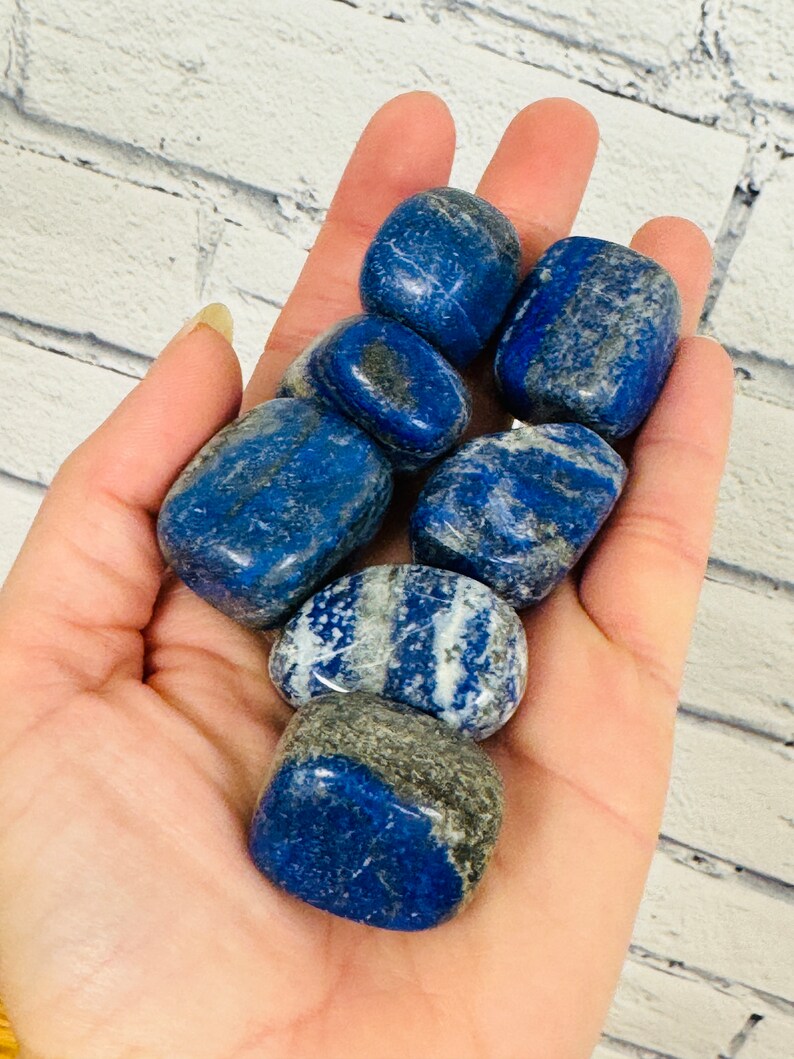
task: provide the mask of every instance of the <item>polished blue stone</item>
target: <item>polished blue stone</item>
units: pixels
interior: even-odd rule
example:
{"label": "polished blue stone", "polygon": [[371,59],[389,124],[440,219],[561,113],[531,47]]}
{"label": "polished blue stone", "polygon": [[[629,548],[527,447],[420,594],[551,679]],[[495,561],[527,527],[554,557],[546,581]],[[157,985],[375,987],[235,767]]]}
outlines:
{"label": "polished blue stone", "polygon": [[323,335],[291,364],[280,383],[279,396],[310,397],[348,416],[376,439],[397,471],[416,471],[449,450],[459,439],[470,418],[470,401],[466,387],[456,371],[421,337],[398,322],[376,315],[359,315],[340,322]]}
{"label": "polished blue stone", "polygon": [[320,755],[282,765],[261,803],[259,820],[250,847],[258,867],[283,888],[312,905],[356,921],[397,930],[415,930],[434,925],[462,900],[462,881],[450,863],[444,846],[431,837],[431,820],[399,797],[369,768],[343,755]]}
{"label": "polished blue stone", "polygon": [[498,833],[502,811],[502,786],[497,770],[478,746],[435,719],[398,704],[356,693],[350,696],[329,695],[313,700],[295,714],[276,749],[276,758],[250,827],[249,850],[257,868],[274,883],[317,908],[372,926],[404,931],[427,929],[451,917],[466,903],[483,875]]}
{"label": "polished blue stone", "polygon": [[284,621],[351,551],[373,537],[391,497],[392,477],[388,463],[372,440],[349,421],[306,400],[280,399],[261,404],[219,432],[200,451],[175,482],[162,505],[157,528],[162,553],[185,584],[211,604],[242,623],[258,628],[270,628]]}
{"label": "polished blue stone", "polygon": [[607,517],[625,482],[626,468],[618,454],[595,433],[577,423],[521,426],[505,433],[487,435],[468,442],[435,469],[419,497],[409,522],[414,561],[454,570],[483,582],[519,610],[542,599],[576,563]]}
{"label": "polished blue stone", "polygon": [[522,284],[504,322],[495,358],[496,381],[506,406],[517,418],[532,422],[576,420],[606,437],[614,439],[630,434],[643,421],[660,391],[672,362],[681,319],[681,303],[675,281],[661,265],[627,247],[593,238],[573,237],[554,243],[542,256]]}
{"label": "polished blue stone", "polygon": [[416,194],[397,206],[380,228],[366,253],[360,279],[361,302],[367,311],[393,317],[420,334],[459,368],[468,364],[487,343],[499,323],[518,284],[520,257],[519,237],[509,219],[485,200],[455,188],[438,188]]}
{"label": "polished blue stone", "polygon": [[339,579],[312,596],[284,627],[270,654],[270,675],[279,692],[297,708],[330,690],[341,692],[365,691],[402,703],[433,715],[477,740],[491,735],[507,721],[520,702],[526,683],[527,657],[525,632],[513,609],[486,586],[460,574],[426,566],[406,564],[370,567]]}

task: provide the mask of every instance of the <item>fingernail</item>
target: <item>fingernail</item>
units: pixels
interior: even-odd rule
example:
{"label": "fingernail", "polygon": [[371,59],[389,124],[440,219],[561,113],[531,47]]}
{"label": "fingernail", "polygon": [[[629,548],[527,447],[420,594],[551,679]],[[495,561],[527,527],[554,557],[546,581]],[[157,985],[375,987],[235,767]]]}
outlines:
{"label": "fingernail", "polygon": [[209,326],[220,334],[231,344],[233,340],[233,320],[230,311],[226,305],[218,302],[210,304],[203,308],[184,324],[175,337],[178,339],[186,336],[202,325]]}
{"label": "fingernail", "polygon": [[703,333],[699,333],[691,336],[699,340],[705,340],[710,342],[722,348],[722,343],[714,335],[710,334]]}

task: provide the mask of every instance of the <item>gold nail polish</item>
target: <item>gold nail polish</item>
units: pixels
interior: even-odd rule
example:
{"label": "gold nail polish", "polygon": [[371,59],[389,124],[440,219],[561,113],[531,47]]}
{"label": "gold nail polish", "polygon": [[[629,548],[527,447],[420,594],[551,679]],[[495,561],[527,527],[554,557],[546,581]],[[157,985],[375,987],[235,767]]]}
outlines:
{"label": "gold nail polish", "polygon": [[230,311],[226,305],[217,302],[207,305],[186,322],[175,337],[181,338],[189,334],[201,325],[209,326],[218,332],[231,344],[233,340],[233,321]]}

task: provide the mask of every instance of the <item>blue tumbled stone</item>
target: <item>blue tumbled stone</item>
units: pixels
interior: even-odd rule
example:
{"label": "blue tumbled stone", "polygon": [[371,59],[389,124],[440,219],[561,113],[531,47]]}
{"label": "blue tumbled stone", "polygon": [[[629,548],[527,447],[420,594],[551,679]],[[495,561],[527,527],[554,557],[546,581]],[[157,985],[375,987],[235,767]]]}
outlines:
{"label": "blue tumbled stone", "polygon": [[367,311],[393,317],[419,333],[459,368],[469,363],[490,339],[515,291],[519,278],[520,252],[519,238],[511,222],[487,201],[461,190],[444,187],[415,194],[396,207],[380,228],[366,253],[360,279],[361,302]]}
{"label": "blue tumbled stone", "polygon": [[283,735],[250,828],[249,850],[258,869],[279,886],[317,908],[372,926],[405,931],[426,929],[447,920],[467,902],[484,873],[499,830],[503,807],[502,782],[492,762],[475,743],[424,713],[362,693],[347,695],[330,694],[313,700],[297,711]]}
{"label": "blue tumbled stone", "polygon": [[625,246],[593,238],[571,237],[551,245],[522,284],[504,322],[495,358],[496,382],[506,406],[517,418],[531,422],[554,421],[577,421],[613,440],[631,433],[643,420],[660,392],[672,362],[681,319],[681,304],[675,281],[664,268],[651,259]]}
{"label": "blue tumbled stone", "polygon": [[470,401],[465,385],[453,368],[421,337],[394,320],[372,315],[358,315],[334,325],[289,366],[279,387],[279,396],[309,397],[348,416],[376,439],[397,471],[415,471],[448,451],[458,440],[470,418]]}
{"label": "blue tumbled stone", "polygon": [[167,494],[158,519],[158,536],[163,555],[186,585],[217,608],[242,623],[258,628],[270,628],[282,622],[299,606],[346,555],[373,536],[388,505],[393,485],[390,466],[371,439],[346,419],[302,399],[280,399],[261,404],[216,434],[186,467]]}
{"label": "blue tumbled stone", "polygon": [[427,482],[411,515],[410,530],[414,561],[457,571],[483,582],[519,610],[542,599],[576,563],[608,515],[622,489],[627,471],[621,457],[597,434],[578,424],[549,424],[538,426],[521,426],[506,432],[472,439],[439,465]]}
{"label": "blue tumbled stone", "polygon": [[426,566],[408,564],[370,567],[337,580],[311,597],[284,627],[270,654],[270,675],[279,692],[296,708],[329,691],[346,692],[364,691],[405,704],[435,716],[475,739],[485,738],[504,725],[520,702],[526,684],[527,656],[525,632],[514,611],[485,585],[456,573]]}

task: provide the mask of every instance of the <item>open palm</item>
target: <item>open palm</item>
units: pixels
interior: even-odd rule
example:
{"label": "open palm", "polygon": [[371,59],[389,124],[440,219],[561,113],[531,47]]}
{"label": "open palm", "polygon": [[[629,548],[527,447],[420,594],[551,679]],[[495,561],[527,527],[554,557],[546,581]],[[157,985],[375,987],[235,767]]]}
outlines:
{"label": "open palm", "polygon": [[[620,969],[656,839],[667,780],[678,683],[706,556],[730,413],[731,369],[723,350],[709,339],[684,338],[663,395],[632,449],[630,485],[576,583],[570,579],[526,618],[531,664],[526,700],[506,728],[484,745],[505,777],[506,816],[494,858],[475,900],[458,918],[428,932],[403,935],[342,921],[283,894],[257,873],[246,854],[247,827],[270,754],[290,713],[266,678],[266,640],[232,623],[166,575],[156,545],[153,520],[169,484],[194,451],[240,408],[239,367],[229,344],[211,327],[199,326],[172,341],[145,380],[59,471],[0,599],[0,987],[27,1058],[43,1059],[586,1059],[597,1038]],[[446,107],[432,95],[415,92],[392,101],[374,117],[356,148],[319,239],[243,399],[244,409],[270,396],[287,362],[322,328],[358,309],[357,273],[365,248],[383,218],[404,196],[448,181],[455,135]],[[592,117],[568,100],[547,100],[530,106],[512,121],[478,190],[511,217],[522,238],[526,266],[571,227],[592,165],[598,136]],[[668,217],[645,225],[632,244],[669,267],[682,290],[685,336],[694,330],[710,273],[710,251],[698,228]],[[393,527],[368,558],[405,560],[404,542]],[[482,393],[477,429],[497,424]]]}

